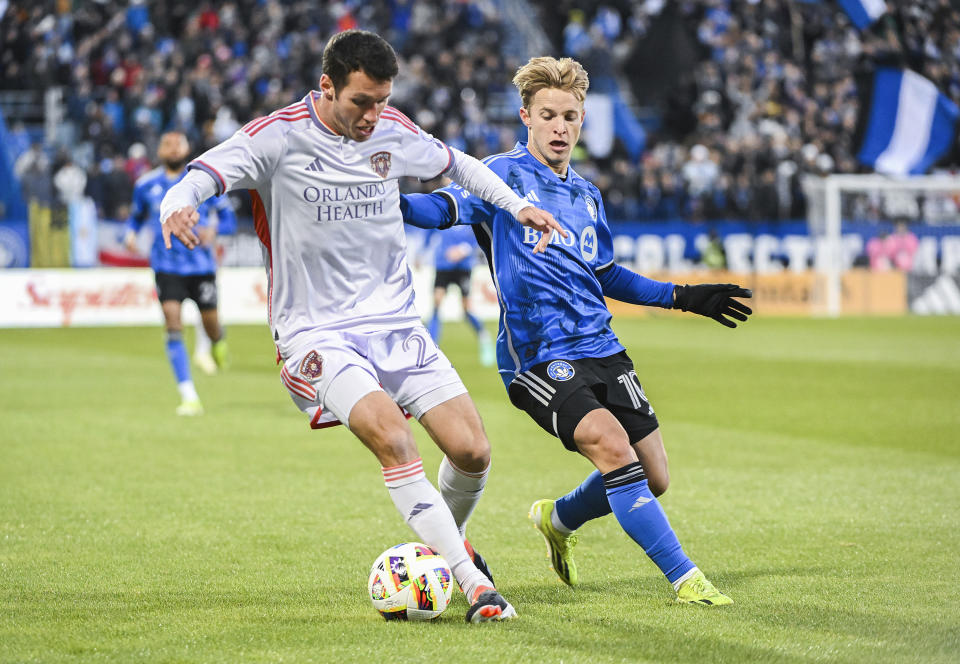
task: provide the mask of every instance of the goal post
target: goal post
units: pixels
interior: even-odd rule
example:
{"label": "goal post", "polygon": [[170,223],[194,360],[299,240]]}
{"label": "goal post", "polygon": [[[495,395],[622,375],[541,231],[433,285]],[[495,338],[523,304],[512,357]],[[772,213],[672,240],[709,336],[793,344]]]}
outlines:
{"label": "goal post", "polygon": [[809,231],[817,247],[813,268],[819,277],[816,281],[821,292],[814,295],[815,314],[837,317],[843,312],[843,278],[864,254],[870,237],[890,232],[895,222],[905,222],[911,231],[919,236],[920,261],[910,272],[928,277],[943,273],[949,276],[957,269],[954,259],[954,251],[960,251],[960,175],[944,175],[893,177],[875,174],[839,174],[824,176],[806,175],[802,184],[807,197],[807,220]]}

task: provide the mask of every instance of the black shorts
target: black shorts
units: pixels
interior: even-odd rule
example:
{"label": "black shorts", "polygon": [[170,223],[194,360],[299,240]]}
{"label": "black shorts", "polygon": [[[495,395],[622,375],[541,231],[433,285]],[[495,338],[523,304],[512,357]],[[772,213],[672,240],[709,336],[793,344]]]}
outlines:
{"label": "black shorts", "polygon": [[610,411],[625,429],[631,443],[637,442],[657,429],[659,425],[653,410],[643,391],[632,362],[624,351],[608,357],[571,360],[553,360],[539,364],[520,374],[509,385],[508,392],[511,402],[518,408],[525,411],[546,431],[559,438],[568,450],[577,451],[573,435],[576,427],[586,414],[595,409],[604,408]]}
{"label": "black shorts", "polygon": [[435,276],[435,288],[441,288],[446,289],[452,284],[456,284],[464,297],[468,296],[470,292],[470,284],[472,272],[469,270],[437,270]]}
{"label": "black shorts", "polygon": [[161,302],[173,300],[181,302],[185,299],[192,299],[201,311],[217,308],[217,296],[216,275],[212,273],[195,275],[181,275],[164,272],[156,272],[155,276],[158,298]]}

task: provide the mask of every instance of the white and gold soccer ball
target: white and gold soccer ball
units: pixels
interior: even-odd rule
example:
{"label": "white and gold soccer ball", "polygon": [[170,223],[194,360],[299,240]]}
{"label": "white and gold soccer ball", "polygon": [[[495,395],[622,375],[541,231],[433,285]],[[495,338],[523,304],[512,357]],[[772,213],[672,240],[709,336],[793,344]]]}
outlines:
{"label": "white and gold soccer ball", "polygon": [[452,573],[445,559],[423,543],[401,543],[383,552],[373,564],[368,583],[369,596],[375,609],[387,620],[413,620],[418,621],[431,620],[440,616],[451,601],[453,581]]}

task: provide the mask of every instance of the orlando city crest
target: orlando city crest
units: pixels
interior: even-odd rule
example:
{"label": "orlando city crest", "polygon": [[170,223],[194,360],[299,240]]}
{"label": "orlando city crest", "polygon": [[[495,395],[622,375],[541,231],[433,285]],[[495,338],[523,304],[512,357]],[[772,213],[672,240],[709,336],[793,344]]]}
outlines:
{"label": "orlando city crest", "polygon": [[311,350],[302,360],[299,367],[299,373],[304,376],[311,379],[316,379],[322,375],[323,365],[323,359],[315,350]]}
{"label": "orlando city crest", "polygon": [[370,160],[372,169],[382,178],[386,178],[391,166],[391,153],[387,151],[381,151],[371,155]]}

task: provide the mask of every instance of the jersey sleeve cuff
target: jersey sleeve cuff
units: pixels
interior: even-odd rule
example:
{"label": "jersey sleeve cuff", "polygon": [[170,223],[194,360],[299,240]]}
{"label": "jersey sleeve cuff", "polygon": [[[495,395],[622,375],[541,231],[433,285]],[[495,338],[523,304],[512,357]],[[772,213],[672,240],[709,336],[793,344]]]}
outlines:
{"label": "jersey sleeve cuff", "polygon": [[595,274],[599,275],[604,272],[612,268],[616,261],[612,260],[604,265],[598,267],[594,269]]}
{"label": "jersey sleeve cuff", "polygon": [[451,192],[441,190],[436,192],[443,196],[447,199],[451,213],[451,219],[450,223],[440,226],[439,229],[445,229],[457,224],[459,220],[459,209],[456,197]]}
{"label": "jersey sleeve cuff", "polygon": [[217,186],[217,197],[226,192],[226,184],[222,175],[214,168],[208,164],[200,160],[195,160],[186,166],[188,169],[195,169],[203,171],[212,177]]}
{"label": "jersey sleeve cuff", "polygon": [[446,144],[441,141],[441,143],[448,154],[448,161],[446,166],[434,177],[439,177],[447,173],[455,164],[455,160],[453,152]]}

